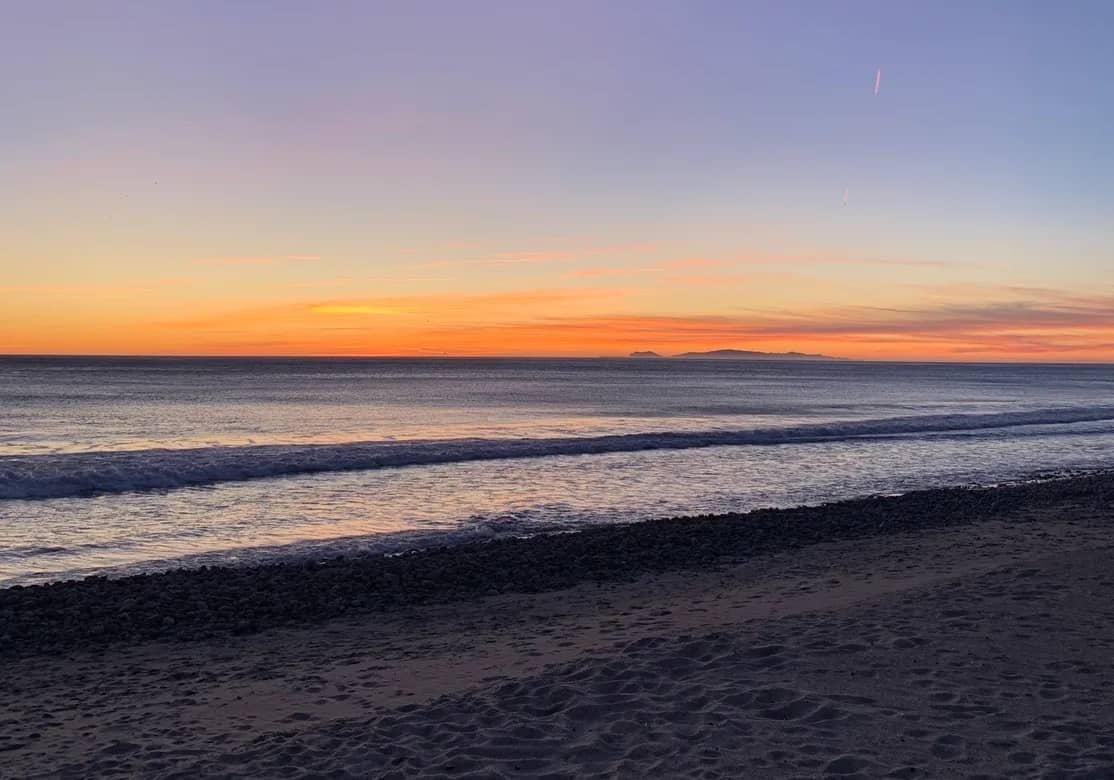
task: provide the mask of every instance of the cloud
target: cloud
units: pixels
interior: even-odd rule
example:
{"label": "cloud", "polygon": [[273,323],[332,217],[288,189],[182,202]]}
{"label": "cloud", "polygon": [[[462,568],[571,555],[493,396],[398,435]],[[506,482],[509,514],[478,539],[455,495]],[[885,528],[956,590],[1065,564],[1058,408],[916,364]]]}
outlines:
{"label": "cloud", "polygon": [[628,276],[645,272],[650,269],[644,267],[640,268],[630,267],[601,267],[597,268],[590,268],[576,269],[569,272],[568,276],[575,278],[600,278],[605,277]]}
{"label": "cloud", "polygon": [[[630,273],[655,270],[660,271],[724,268],[735,266],[767,265],[776,266],[838,266],[855,265],[942,269],[958,267],[963,264],[948,261],[828,255],[819,254],[795,255],[737,254],[718,257],[686,256],[636,268],[629,268]],[[576,269],[573,274],[584,276],[596,275],[604,269],[589,269]],[[620,267],[612,269],[618,271]]]}
{"label": "cloud", "polygon": [[487,293],[452,293],[400,296],[391,296],[290,302],[245,309],[235,309],[157,323],[159,327],[200,331],[214,328],[316,327],[315,321],[323,317],[379,317],[384,315],[415,318],[420,320],[454,322],[485,321],[508,316],[521,309],[555,311],[596,307],[602,304],[613,304],[625,293],[620,288],[553,288],[547,289],[512,290]]}
{"label": "cloud", "polygon": [[[963,267],[970,268],[972,264],[943,260],[925,260],[881,257],[828,255],[823,253],[784,255],[753,253],[727,253],[714,256],[686,255],[637,266],[610,265],[570,269],[564,275],[574,278],[588,278],[629,275],[661,271],[753,265],[790,266],[881,266],[934,269]],[[651,253],[660,254],[664,248],[662,244],[650,242],[629,242],[606,245],[591,245],[582,247],[501,252],[477,256],[431,260],[416,265],[425,268],[443,268],[473,266],[520,266],[568,265],[602,258],[637,257]]]}
{"label": "cloud", "polygon": [[313,262],[320,261],[322,257],[315,255],[265,255],[261,256],[232,256],[200,258],[195,261],[203,264],[218,265],[261,265],[292,262]]}
{"label": "cloud", "polygon": [[[695,257],[689,257],[641,266],[610,266],[573,269],[565,275],[571,278],[601,278],[653,274],[662,282],[698,285],[730,284],[745,281],[752,281],[760,279],[787,279],[796,278],[795,274],[782,271],[739,272],[726,270],[718,271],[728,265],[724,261]],[[692,272],[690,273],[670,273],[672,272]]]}
{"label": "cloud", "polygon": [[389,307],[370,304],[320,304],[310,306],[310,311],[316,314],[335,314],[346,315],[351,314],[368,315],[366,314],[376,315],[395,314],[398,310]]}
{"label": "cloud", "polygon": [[170,287],[178,287],[193,284],[193,278],[180,276],[146,279],[68,283],[54,283],[0,286],[0,293],[22,293],[78,297],[90,295],[105,296],[116,294],[127,295],[152,292]]}
{"label": "cloud", "polygon": [[729,262],[743,264],[802,265],[856,265],[937,268],[947,268],[959,266],[959,263],[948,261],[929,261],[894,258],[850,257],[815,255],[780,256],[745,255],[733,257]]}
{"label": "cloud", "polygon": [[748,256],[729,259],[698,257],[685,257],[643,266],[609,266],[578,268],[569,271],[564,275],[570,278],[600,278],[655,274],[658,282],[696,286],[728,285],[765,280],[790,280],[802,278],[798,273],[783,270],[739,271],[738,267],[769,266],[782,267],[816,265],[875,265],[935,268],[946,267],[948,263],[931,261],[895,260],[872,258],[846,258],[814,256]]}
{"label": "cloud", "polygon": [[[1062,295],[1046,300],[1024,300],[887,309],[867,307],[851,307],[828,311],[808,325],[808,332],[814,334],[860,335],[877,333],[923,335],[1002,333],[1019,330],[1040,330],[1078,328],[1114,328],[1114,295]],[[794,323],[790,325],[767,324],[761,330],[766,333],[797,333],[800,326]]]}
{"label": "cloud", "polygon": [[484,344],[502,344],[510,350],[531,347],[535,354],[559,353],[575,344],[599,355],[647,348],[678,351],[732,347],[772,350],[798,349],[864,357],[911,359],[961,359],[975,356],[992,360],[1030,357],[1114,360],[1114,294],[1078,295],[1058,293],[1047,300],[1039,300],[901,308],[849,307],[802,312],[704,316],[618,315],[575,317],[547,317],[529,321],[495,323],[470,329],[467,334],[444,329],[427,335],[467,347]]}
{"label": "cloud", "polygon": [[303,289],[327,287],[342,285],[350,288],[354,285],[373,283],[392,284],[409,284],[447,281],[449,277],[433,276],[395,276],[387,274],[381,275],[357,276],[349,275],[335,276],[289,282],[281,286],[287,289]]}
{"label": "cloud", "polygon": [[659,267],[665,270],[669,270],[686,269],[700,267],[710,267],[723,266],[724,260],[717,260],[701,257],[684,257],[660,263]]}
{"label": "cloud", "polygon": [[797,274],[790,272],[769,272],[737,273],[708,272],[704,273],[694,273],[669,275],[662,277],[662,281],[674,284],[681,284],[691,286],[728,286],[746,282],[788,281],[800,278]]}
{"label": "cloud", "polygon": [[510,263],[566,263],[592,257],[609,256],[651,251],[657,247],[653,242],[632,242],[606,245],[574,248],[519,252],[503,252],[480,261],[493,264]]}
{"label": "cloud", "polygon": [[441,267],[479,265],[516,265],[567,264],[592,258],[609,257],[649,252],[657,249],[657,245],[651,242],[630,242],[612,244],[562,248],[534,249],[488,253],[453,259],[439,259],[420,264],[423,267]]}

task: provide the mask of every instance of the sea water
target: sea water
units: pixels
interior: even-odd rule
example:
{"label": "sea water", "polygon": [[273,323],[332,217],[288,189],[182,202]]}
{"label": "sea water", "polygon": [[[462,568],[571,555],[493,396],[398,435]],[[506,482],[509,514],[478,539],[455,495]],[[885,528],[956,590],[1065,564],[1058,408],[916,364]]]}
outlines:
{"label": "sea water", "polygon": [[569,530],[592,524],[813,503],[942,485],[991,483],[1114,466],[1114,366],[1099,365],[938,364],[684,359],[438,359],[82,358],[0,357],[0,587],[90,574],[148,571],[174,566],[257,562],[290,556],[393,552],[456,541]]}

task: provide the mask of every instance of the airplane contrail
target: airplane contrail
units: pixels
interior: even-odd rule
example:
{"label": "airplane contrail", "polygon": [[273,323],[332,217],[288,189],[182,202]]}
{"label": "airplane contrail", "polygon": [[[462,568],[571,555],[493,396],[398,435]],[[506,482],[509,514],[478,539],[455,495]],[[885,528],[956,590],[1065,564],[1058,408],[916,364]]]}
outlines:
{"label": "airplane contrail", "polygon": [[874,87],[874,94],[878,95],[880,88],[881,79],[882,75],[882,71],[880,67],[876,70],[876,75]]}
{"label": "airplane contrail", "polygon": [[849,194],[849,188],[844,188],[842,200],[842,205],[845,206],[848,204]]}

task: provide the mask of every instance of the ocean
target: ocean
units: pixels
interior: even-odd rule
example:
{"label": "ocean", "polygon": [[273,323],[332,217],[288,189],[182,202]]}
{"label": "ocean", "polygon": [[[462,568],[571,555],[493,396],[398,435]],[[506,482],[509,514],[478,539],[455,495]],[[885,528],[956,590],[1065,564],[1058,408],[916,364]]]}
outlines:
{"label": "ocean", "polygon": [[571,530],[593,524],[798,505],[956,484],[990,484],[1114,466],[1114,365],[939,364],[679,359],[349,359],[0,357],[0,586],[187,566],[257,563],[289,556],[401,552],[430,545]]}

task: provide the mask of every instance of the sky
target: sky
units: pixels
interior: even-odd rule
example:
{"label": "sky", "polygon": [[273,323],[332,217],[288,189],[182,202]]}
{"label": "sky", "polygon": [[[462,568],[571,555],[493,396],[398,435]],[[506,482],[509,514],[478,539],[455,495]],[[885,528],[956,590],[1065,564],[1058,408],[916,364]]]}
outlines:
{"label": "sky", "polygon": [[1114,49],[1108,45],[1114,6],[1105,0],[944,2],[587,0],[268,2],[1,2],[4,18],[0,68],[0,353],[328,355],[615,355],[729,348],[816,352],[865,359],[1114,361]]}

